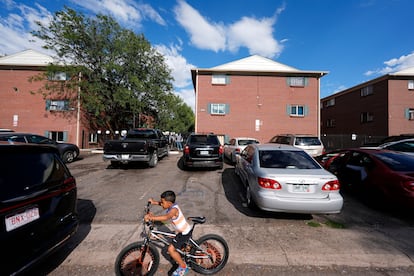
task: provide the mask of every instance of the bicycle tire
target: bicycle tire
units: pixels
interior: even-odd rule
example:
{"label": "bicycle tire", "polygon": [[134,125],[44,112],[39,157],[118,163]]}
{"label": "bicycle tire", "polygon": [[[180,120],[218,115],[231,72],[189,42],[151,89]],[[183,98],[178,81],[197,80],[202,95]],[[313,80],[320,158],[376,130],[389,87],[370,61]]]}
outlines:
{"label": "bicycle tire", "polygon": [[[149,244],[146,245],[142,242],[135,242],[125,247],[118,255],[115,262],[115,272],[117,276],[130,275],[147,275],[149,276],[154,275],[158,268],[160,260],[160,256],[157,250],[153,245]],[[140,259],[143,253],[145,253],[144,259],[141,262]]]}
{"label": "bicycle tire", "polygon": [[[209,253],[212,259],[204,259],[192,258],[190,265],[193,270],[201,274],[208,275],[214,274],[220,271],[226,264],[228,260],[229,254],[229,248],[226,241],[220,236],[213,234],[210,234],[203,236],[197,240],[197,244],[205,251]],[[192,247],[190,252],[194,255],[206,254],[201,252],[194,247]]]}

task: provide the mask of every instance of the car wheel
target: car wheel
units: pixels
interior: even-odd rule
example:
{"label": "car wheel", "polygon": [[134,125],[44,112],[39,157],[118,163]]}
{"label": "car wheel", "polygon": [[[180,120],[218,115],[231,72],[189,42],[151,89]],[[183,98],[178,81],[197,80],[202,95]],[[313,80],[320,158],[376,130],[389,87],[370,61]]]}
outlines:
{"label": "car wheel", "polygon": [[70,163],[73,162],[76,156],[76,154],[75,153],[71,151],[68,151],[64,153],[62,159],[63,157],[63,161],[66,163]]}
{"label": "car wheel", "polygon": [[249,185],[247,185],[246,188],[246,198],[247,206],[250,208],[254,209],[256,206],[254,202],[254,199],[252,198],[251,191]]}
{"label": "car wheel", "polygon": [[157,151],[154,151],[152,154],[151,158],[148,164],[150,168],[151,167],[156,167],[156,166],[158,162],[158,158]]}

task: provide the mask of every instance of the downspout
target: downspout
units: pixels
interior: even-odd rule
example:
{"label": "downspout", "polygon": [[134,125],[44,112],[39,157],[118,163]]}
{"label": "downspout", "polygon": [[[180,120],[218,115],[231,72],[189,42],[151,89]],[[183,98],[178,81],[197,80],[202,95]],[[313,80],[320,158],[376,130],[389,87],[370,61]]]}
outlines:
{"label": "downspout", "polygon": [[77,106],[77,115],[76,132],[76,144],[79,148],[79,144],[80,126],[80,102],[81,86],[81,82],[82,74],[83,73],[79,72],[78,79],[79,84],[78,85]]}
{"label": "downspout", "polygon": [[199,83],[198,79],[199,75],[198,73],[198,69],[196,69],[196,78],[195,95],[195,133],[199,132],[198,131],[198,93],[198,83]]}
{"label": "downspout", "polygon": [[318,120],[317,124],[318,138],[321,139],[321,113],[320,104],[321,100],[320,95],[320,80],[323,75],[321,72],[321,76],[318,79],[318,97],[317,106],[318,110],[317,115],[318,118],[316,119]]}

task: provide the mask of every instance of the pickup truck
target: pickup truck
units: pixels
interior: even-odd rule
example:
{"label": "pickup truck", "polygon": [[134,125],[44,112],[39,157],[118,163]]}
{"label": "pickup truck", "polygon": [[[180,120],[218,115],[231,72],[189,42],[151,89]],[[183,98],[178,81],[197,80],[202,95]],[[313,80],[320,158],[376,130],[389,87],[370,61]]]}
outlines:
{"label": "pickup truck", "polygon": [[116,166],[120,164],[125,164],[135,162],[146,162],[149,167],[155,167],[157,164],[159,159],[169,154],[169,150],[168,139],[160,130],[147,128],[135,128],[137,129],[132,129],[127,132],[126,136],[118,140],[107,140],[104,145],[103,154],[103,159],[106,161],[110,161],[112,166]]}

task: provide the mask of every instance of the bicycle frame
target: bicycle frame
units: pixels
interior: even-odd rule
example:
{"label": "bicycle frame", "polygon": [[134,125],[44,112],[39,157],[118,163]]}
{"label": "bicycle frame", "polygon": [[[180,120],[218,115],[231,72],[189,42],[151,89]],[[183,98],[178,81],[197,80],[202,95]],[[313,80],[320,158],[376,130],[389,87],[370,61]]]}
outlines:
{"label": "bicycle frame", "polygon": [[[168,238],[173,239],[177,234],[154,229],[154,222],[146,222],[144,221],[143,225],[143,229],[141,235],[144,239],[144,243],[147,244],[154,243],[152,244],[160,245],[156,242],[159,242],[166,246],[170,245],[172,243],[166,239]],[[196,248],[198,254],[194,255],[190,253],[189,248],[188,250],[176,249],[184,259],[186,262],[192,259],[212,259],[211,255],[200,247],[197,242],[193,239],[192,234],[195,227],[196,223],[194,223],[190,232],[190,236],[189,240],[185,243],[184,249],[192,246]],[[148,206],[146,212],[149,213],[149,208]]]}

